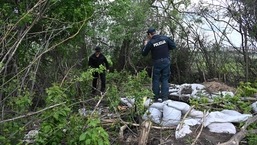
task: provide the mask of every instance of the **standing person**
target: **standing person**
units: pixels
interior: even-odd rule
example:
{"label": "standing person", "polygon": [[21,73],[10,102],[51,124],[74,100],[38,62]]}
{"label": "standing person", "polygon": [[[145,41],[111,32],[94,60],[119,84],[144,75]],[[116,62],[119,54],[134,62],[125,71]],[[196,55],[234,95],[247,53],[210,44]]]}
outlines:
{"label": "standing person", "polygon": [[[99,68],[100,64],[101,65],[105,66],[107,71],[109,70],[109,66],[108,62],[106,58],[101,52],[101,48],[98,46],[96,46],[95,49],[95,53],[93,54],[89,57],[89,61],[88,63],[90,67],[95,68]],[[95,94],[97,89],[97,81],[100,75],[101,84],[101,88],[100,91],[103,92],[105,91],[106,85],[106,74],[105,69],[102,73],[94,72],[93,75],[93,79],[92,84],[93,88],[92,90],[92,94]]]}
{"label": "standing person", "polygon": [[[168,99],[169,91],[169,85],[168,81],[170,76],[170,63],[171,65],[170,58],[170,50],[175,49],[176,45],[173,40],[172,41],[169,37],[156,34],[156,32],[154,28],[149,28],[147,32],[147,38],[144,42],[144,47],[143,47],[141,52],[143,56],[146,56],[151,50],[151,56],[153,60],[153,69],[152,84],[152,88],[154,95],[154,101],[156,102],[161,100],[164,101]],[[161,83],[161,88],[160,86]]]}

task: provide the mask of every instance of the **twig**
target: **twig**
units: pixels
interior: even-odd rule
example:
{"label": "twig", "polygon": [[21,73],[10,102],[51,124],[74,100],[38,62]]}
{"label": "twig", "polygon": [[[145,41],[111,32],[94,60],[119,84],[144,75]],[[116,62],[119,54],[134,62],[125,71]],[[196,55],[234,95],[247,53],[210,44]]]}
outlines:
{"label": "twig", "polygon": [[64,104],[67,102],[63,102],[61,103],[50,106],[38,111],[34,112],[27,113],[27,114],[16,117],[13,118],[0,121],[0,124],[3,123],[12,121],[23,118],[37,114],[38,114],[49,109],[51,109]]}
{"label": "twig", "polygon": [[92,117],[92,116],[98,107],[104,96],[105,96],[108,89],[107,88],[106,93],[105,91],[102,95],[101,93],[101,97],[94,108],[94,109],[91,114],[90,116]]}

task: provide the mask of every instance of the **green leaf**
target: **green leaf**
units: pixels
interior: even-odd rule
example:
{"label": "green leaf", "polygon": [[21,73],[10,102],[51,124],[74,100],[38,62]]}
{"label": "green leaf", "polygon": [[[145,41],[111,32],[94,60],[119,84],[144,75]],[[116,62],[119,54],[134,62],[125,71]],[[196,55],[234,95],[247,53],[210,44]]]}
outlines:
{"label": "green leaf", "polygon": [[84,141],[86,138],[86,134],[84,133],[82,133],[79,138],[79,141]]}
{"label": "green leaf", "polygon": [[86,145],[90,145],[91,144],[91,140],[89,139],[86,140]]}
{"label": "green leaf", "polygon": [[103,140],[101,139],[99,140],[98,141],[98,145],[104,145]]}

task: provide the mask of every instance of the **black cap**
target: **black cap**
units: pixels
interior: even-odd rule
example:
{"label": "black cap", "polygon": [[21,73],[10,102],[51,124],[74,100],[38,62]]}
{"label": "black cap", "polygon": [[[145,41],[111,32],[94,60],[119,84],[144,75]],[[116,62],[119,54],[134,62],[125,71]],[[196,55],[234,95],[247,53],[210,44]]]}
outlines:
{"label": "black cap", "polygon": [[154,31],[155,33],[155,29],[151,27],[151,28],[148,29],[147,34],[151,33],[151,35]]}
{"label": "black cap", "polygon": [[102,49],[98,46],[96,46],[95,49],[96,52],[100,52],[101,50]]}

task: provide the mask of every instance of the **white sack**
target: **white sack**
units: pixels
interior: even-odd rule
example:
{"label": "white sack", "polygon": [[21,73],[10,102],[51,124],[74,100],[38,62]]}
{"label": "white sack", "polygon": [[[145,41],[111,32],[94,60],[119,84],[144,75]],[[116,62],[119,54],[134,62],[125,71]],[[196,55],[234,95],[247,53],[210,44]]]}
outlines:
{"label": "white sack", "polygon": [[156,102],[154,103],[149,107],[154,108],[155,108],[161,111],[163,110],[163,108],[164,104],[159,102]]}
{"label": "white sack", "polygon": [[189,134],[193,131],[191,131],[189,126],[185,124],[184,123],[180,129],[180,125],[182,124],[179,124],[176,128],[175,134],[175,138],[177,139],[182,138],[185,136],[187,135],[185,134]]}
{"label": "white sack", "polygon": [[148,109],[142,117],[142,119],[147,120],[149,119],[153,122],[157,124],[160,124],[162,115],[161,111],[155,108],[150,107],[149,109],[148,107]]}
{"label": "white sack", "polygon": [[204,115],[202,111],[197,111],[199,110],[192,109],[189,114],[190,117],[203,118]]}
{"label": "white sack", "polygon": [[161,125],[164,126],[171,126],[178,125],[181,119],[181,111],[178,110],[174,108],[170,107],[166,105],[164,105],[163,108],[163,118],[161,122]]}
{"label": "white sack", "polygon": [[170,100],[165,102],[167,105],[168,106],[176,109],[182,111],[183,114],[187,113],[190,109],[190,106],[186,103],[177,101],[173,101]]}
{"label": "white sack", "polygon": [[187,125],[192,126],[199,124],[203,123],[202,122],[202,119],[201,118],[197,119],[193,118],[186,118],[183,123]]}
{"label": "white sack", "polygon": [[252,107],[252,111],[253,109],[254,113],[257,113],[257,101],[255,102],[251,105]]}
{"label": "white sack", "polygon": [[[233,116],[238,116],[243,115],[237,111],[233,110],[229,110],[225,109],[219,112],[221,112],[222,113]],[[245,121],[245,120],[244,119],[244,121]]]}
{"label": "white sack", "polygon": [[211,123],[211,124],[206,127],[208,127],[210,132],[221,133],[225,133],[234,134],[236,133],[236,129],[234,125],[231,123]]}
{"label": "white sack", "polygon": [[220,112],[219,111],[215,111],[210,113],[205,117],[204,124],[205,127],[214,122],[218,122],[222,123],[227,122],[241,122],[245,121],[250,117],[253,115],[249,114],[242,114],[236,111],[232,110],[224,110]]}

